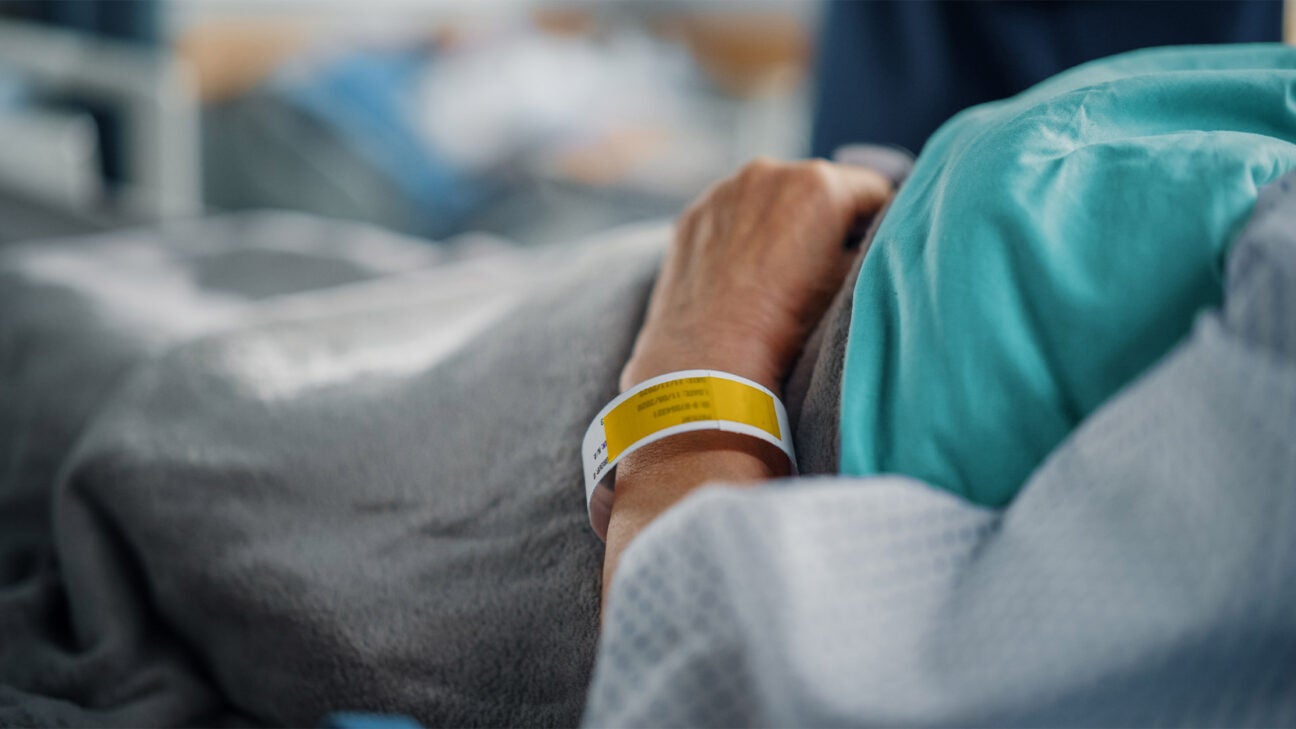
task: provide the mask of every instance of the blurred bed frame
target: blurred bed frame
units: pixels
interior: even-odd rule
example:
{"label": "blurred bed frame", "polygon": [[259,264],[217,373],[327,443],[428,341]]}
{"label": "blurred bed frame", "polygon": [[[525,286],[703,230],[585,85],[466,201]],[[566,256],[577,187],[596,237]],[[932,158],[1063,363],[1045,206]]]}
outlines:
{"label": "blurred bed frame", "polygon": [[[98,38],[21,21],[0,21],[0,73],[22,96],[0,109],[0,242],[105,229],[133,223],[162,221],[201,212],[199,114],[194,85],[184,64],[169,51]],[[113,180],[106,177],[104,126],[112,127],[114,138]]]}

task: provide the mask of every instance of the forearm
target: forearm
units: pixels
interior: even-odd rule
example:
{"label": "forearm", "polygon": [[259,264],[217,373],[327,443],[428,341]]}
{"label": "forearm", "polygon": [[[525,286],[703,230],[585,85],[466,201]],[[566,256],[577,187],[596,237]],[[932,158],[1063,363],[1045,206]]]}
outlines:
{"label": "forearm", "polygon": [[[622,390],[659,375],[690,369],[712,369],[749,379],[775,394],[813,327],[837,291],[856,254],[841,245],[857,217],[874,212],[890,197],[890,182],[873,172],[816,162],[786,164],[757,159],[729,180],[716,184],[681,216],[633,351],[622,373]],[[605,597],[624,549],[652,520],[705,482],[753,483],[790,474],[791,465],[782,450],[750,436],[718,431],[698,431],[666,438],[627,455],[617,467],[609,518],[603,576]]]}
{"label": "forearm", "polygon": [[[751,484],[790,473],[787,456],[777,448],[751,436],[715,430],[686,432],[652,443],[624,457],[617,468],[606,541],[603,574],[603,594],[606,598],[622,552],[650,522],[704,483]],[[687,369],[714,369],[747,378],[776,393],[779,389],[779,365],[756,338],[735,336],[733,331],[711,333],[669,331],[660,326],[643,328],[621,376],[622,391],[653,377]]]}
{"label": "forearm", "polygon": [[749,436],[719,431],[696,431],[675,436],[649,445],[625,457],[617,468],[613,506],[609,523],[603,573],[603,593],[605,599],[622,552],[642,529],[663,512],[705,483],[750,484],[790,474],[788,458],[777,447]]}

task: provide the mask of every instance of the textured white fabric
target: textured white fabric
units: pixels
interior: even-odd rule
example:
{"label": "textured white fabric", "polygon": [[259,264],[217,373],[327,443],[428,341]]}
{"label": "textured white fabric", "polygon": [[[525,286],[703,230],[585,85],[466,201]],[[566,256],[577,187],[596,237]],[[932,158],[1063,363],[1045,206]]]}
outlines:
{"label": "textured white fabric", "polygon": [[1034,475],[1016,500],[1003,511],[984,510],[917,482],[900,478],[791,480],[752,490],[706,488],[655,522],[626,553],[608,602],[602,643],[585,718],[586,726],[763,726],[898,725],[1027,726],[1296,725],[1296,207],[1289,177],[1266,191],[1230,255],[1225,309],[1203,315],[1187,341],[1083,424]]}

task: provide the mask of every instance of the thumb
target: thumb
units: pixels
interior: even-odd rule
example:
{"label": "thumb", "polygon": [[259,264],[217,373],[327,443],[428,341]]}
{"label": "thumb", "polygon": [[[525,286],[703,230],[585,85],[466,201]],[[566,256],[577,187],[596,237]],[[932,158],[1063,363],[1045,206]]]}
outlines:
{"label": "thumb", "polygon": [[841,199],[839,206],[846,216],[843,246],[846,251],[855,251],[863,241],[876,213],[890,200],[894,193],[894,186],[890,178],[868,167],[844,164],[833,164],[832,168]]}
{"label": "thumb", "polygon": [[851,221],[863,216],[871,215],[881,209],[890,199],[895,191],[889,178],[870,168],[851,165],[832,163],[830,167],[843,212],[848,213]]}

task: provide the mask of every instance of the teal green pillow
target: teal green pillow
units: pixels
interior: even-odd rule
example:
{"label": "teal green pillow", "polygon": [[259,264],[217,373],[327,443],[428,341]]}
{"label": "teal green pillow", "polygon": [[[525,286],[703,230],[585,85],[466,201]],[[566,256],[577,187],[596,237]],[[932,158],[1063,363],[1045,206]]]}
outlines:
{"label": "teal green pillow", "polygon": [[1151,49],[1093,62],[1056,76],[1016,97],[966,110],[947,122],[930,140],[878,229],[855,288],[842,385],[841,471],[850,475],[893,473],[913,476],[987,506],[1010,502],[1038,464],[1088,415],[1172,348],[1189,330],[1197,313],[1222,301],[1222,267],[1228,244],[1247,218],[1260,188],[1296,166],[1296,50],[1275,44]]}

